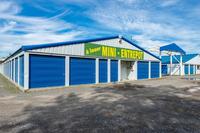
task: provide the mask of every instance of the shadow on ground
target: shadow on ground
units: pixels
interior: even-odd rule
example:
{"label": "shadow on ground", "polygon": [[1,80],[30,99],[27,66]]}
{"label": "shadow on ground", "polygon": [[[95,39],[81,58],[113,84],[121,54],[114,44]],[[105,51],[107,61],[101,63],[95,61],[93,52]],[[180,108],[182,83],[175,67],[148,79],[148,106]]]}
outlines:
{"label": "shadow on ground", "polygon": [[[188,98],[181,98],[173,94],[182,92],[181,90],[170,86],[162,86],[154,88],[140,85],[132,85],[127,83],[120,85],[115,85],[110,87],[98,89],[94,92],[90,92],[79,95],[71,94],[67,96],[58,96],[54,102],[49,101],[50,105],[37,106],[37,102],[32,105],[26,106],[21,114],[14,115],[13,117],[17,122],[5,122],[0,125],[0,131],[5,132],[43,132],[43,133],[50,132],[100,132],[98,133],[111,132],[178,132],[182,133],[189,132],[200,132],[200,101]],[[20,120],[23,115],[27,116],[25,120]]]}

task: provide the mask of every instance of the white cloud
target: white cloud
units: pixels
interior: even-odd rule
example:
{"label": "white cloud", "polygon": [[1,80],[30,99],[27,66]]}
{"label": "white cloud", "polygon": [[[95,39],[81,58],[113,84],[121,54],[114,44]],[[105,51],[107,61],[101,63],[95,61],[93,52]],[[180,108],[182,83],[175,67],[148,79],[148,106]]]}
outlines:
{"label": "white cloud", "polygon": [[180,0],[161,0],[161,6],[164,7],[172,6],[177,4]]}
{"label": "white cloud", "polygon": [[[50,18],[42,17],[35,17],[25,16],[19,15],[21,7],[15,3],[10,1],[11,2],[2,2],[0,3],[0,7],[4,7],[5,8],[0,8],[0,20],[2,23],[2,25],[0,25],[0,47],[1,45],[0,53],[4,51],[7,51],[7,53],[11,53],[17,49],[22,45],[37,44],[54,42],[58,42],[65,41],[73,39],[83,33],[83,31],[76,31],[72,30],[77,26],[75,26],[60,19],[60,17],[67,14],[69,10],[67,10],[62,13],[57,15]],[[5,3],[5,7],[3,6]]]}
{"label": "white cloud", "polygon": [[[140,34],[133,37],[136,41],[137,41],[144,47],[148,48],[152,47],[156,47],[168,44],[168,43],[177,42],[177,43],[185,41],[185,43],[180,43],[180,45],[186,48],[186,43],[192,47],[191,42],[192,42],[199,45],[197,38],[199,38],[200,34],[200,30],[196,29],[185,24],[185,19],[181,18],[176,15],[169,14],[161,11],[155,11],[149,8],[143,9],[145,8],[139,7],[142,5],[138,5],[133,7],[124,7],[120,5],[117,3],[110,2],[105,4],[110,6],[109,7],[105,9],[106,8],[102,8],[102,5],[98,7],[91,12],[88,13],[94,20],[100,23],[105,27],[117,30],[120,32],[125,33],[136,33],[136,32]],[[178,0],[174,1],[166,0],[168,1],[162,2],[163,6],[169,6],[174,4],[178,2]],[[193,52],[191,47],[188,52]],[[169,40],[173,37],[172,41]]]}
{"label": "white cloud", "polygon": [[18,5],[13,2],[7,1],[1,1],[0,4],[0,13],[4,14],[2,13],[9,14],[16,14],[21,11],[21,9]]}

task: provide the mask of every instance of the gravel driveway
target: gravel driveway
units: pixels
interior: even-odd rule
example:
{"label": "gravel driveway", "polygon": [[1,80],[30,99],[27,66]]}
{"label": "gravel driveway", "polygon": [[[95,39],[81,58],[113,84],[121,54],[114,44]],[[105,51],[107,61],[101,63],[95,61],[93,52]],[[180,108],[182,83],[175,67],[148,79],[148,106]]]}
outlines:
{"label": "gravel driveway", "polygon": [[[23,133],[33,132],[37,133],[58,132],[58,133],[65,132],[88,132],[109,133],[113,132],[142,133],[150,132],[155,133],[167,133],[171,132],[186,133],[200,133],[200,81],[191,81],[178,77],[166,78],[158,80],[135,81],[116,84],[92,86],[76,87],[54,90],[24,93],[16,90],[14,86],[10,85],[1,75],[0,77],[0,132],[4,133],[7,132],[18,133],[25,132]],[[15,89],[13,91],[9,88]]]}

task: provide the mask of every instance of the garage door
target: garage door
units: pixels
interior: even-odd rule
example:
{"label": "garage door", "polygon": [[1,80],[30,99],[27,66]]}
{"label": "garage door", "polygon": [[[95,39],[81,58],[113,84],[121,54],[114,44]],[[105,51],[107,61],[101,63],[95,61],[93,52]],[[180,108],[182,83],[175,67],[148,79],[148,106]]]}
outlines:
{"label": "garage door", "polygon": [[30,72],[29,78],[30,84],[30,88],[34,88],[49,87],[64,86],[65,84],[65,57],[51,56],[34,55],[30,55],[30,65],[29,74]]}
{"label": "garage door", "polygon": [[24,86],[24,56],[20,56],[19,59],[19,63],[20,67],[19,70],[20,68],[19,78],[20,76],[19,80],[19,84],[22,86]]}
{"label": "garage door", "polygon": [[16,58],[15,61],[15,82],[18,83],[18,58]]}
{"label": "garage door", "polygon": [[168,67],[167,69],[167,65],[162,65],[162,75],[167,75],[168,74],[167,71]]}
{"label": "garage door", "polygon": [[12,75],[11,75],[13,82],[14,80],[14,60],[12,60],[11,63]]}
{"label": "garage door", "polygon": [[190,65],[190,74],[193,75],[194,73],[194,65]]}
{"label": "garage door", "polygon": [[100,59],[99,62],[99,82],[102,83],[107,82],[108,81],[107,76],[108,75],[107,70],[107,60]]}
{"label": "garage door", "polygon": [[185,75],[188,75],[189,71],[189,66],[187,65],[185,65],[184,68]]}
{"label": "garage door", "polygon": [[149,76],[148,72],[149,74],[149,63],[147,62],[143,62],[139,61],[138,64],[138,68],[137,66],[138,70],[137,71],[138,79],[148,79],[148,74]]}
{"label": "garage door", "polygon": [[70,58],[70,85],[88,84],[92,84],[95,83],[95,59],[78,58]]}
{"label": "garage door", "polygon": [[116,60],[111,60],[111,82],[115,82],[118,81],[118,61]]}
{"label": "garage door", "polygon": [[160,73],[160,63],[158,62],[151,62],[151,78],[159,78],[160,74],[159,71]]}

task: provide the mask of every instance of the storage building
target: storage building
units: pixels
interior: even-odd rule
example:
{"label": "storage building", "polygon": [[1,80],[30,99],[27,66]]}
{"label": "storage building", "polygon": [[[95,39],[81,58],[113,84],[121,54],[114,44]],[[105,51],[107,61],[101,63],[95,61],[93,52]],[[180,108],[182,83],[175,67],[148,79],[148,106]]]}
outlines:
{"label": "storage building", "polygon": [[112,36],[108,37],[94,39],[90,39],[75,41],[57,43],[37,45],[33,45],[23,46],[13,54],[6,59],[3,63],[3,74],[14,83],[19,86],[22,90],[65,86],[85,84],[93,84],[115,82],[127,80],[139,80],[144,79],[157,78],[161,77],[161,59],[144,49],[134,43],[133,41],[121,36]]}
{"label": "storage building", "polygon": [[[176,55],[171,57],[172,62],[171,71],[172,74],[171,75],[191,75],[200,74],[200,55],[198,54],[188,54],[184,55],[183,54],[181,58],[181,55]],[[162,75],[170,75],[170,60],[170,56],[162,56]],[[182,64],[180,60],[182,57]]]}

